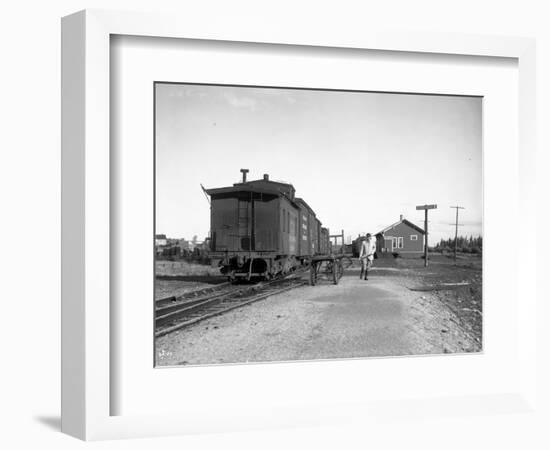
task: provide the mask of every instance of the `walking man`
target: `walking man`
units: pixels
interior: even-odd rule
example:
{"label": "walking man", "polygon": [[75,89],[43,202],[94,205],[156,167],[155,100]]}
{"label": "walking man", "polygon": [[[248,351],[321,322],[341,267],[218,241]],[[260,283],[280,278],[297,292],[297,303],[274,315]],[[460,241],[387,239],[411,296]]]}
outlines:
{"label": "walking man", "polygon": [[376,238],[369,233],[367,233],[366,238],[362,243],[361,249],[359,257],[361,262],[361,272],[360,279],[363,279],[363,274],[366,281],[368,278],[368,271],[370,267],[372,267],[374,256],[376,249]]}

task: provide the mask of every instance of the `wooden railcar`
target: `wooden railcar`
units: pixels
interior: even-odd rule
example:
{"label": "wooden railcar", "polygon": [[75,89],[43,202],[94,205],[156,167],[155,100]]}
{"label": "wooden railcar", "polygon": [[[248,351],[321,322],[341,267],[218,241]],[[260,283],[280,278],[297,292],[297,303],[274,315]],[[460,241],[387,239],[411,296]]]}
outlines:
{"label": "wooden railcar", "polygon": [[243,181],[232,186],[205,190],[211,200],[211,224],[210,257],[213,264],[219,266],[222,273],[232,280],[240,278],[250,279],[254,277],[271,278],[281,274],[286,274],[299,267],[309,264],[313,256],[322,252],[327,252],[330,247],[328,229],[323,227],[312,208],[302,199],[295,197],[295,188],[290,184],[271,181],[266,174],[261,180],[246,181],[246,170],[243,174]]}

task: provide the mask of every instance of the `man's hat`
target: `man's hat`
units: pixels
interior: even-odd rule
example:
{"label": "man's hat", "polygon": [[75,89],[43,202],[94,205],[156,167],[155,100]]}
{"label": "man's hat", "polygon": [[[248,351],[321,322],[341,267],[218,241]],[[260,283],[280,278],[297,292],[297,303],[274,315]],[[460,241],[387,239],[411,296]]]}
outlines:
{"label": "man's hat", "polygon": [[366,236],[367,238],[373,236],[369,233],[368,232]]}

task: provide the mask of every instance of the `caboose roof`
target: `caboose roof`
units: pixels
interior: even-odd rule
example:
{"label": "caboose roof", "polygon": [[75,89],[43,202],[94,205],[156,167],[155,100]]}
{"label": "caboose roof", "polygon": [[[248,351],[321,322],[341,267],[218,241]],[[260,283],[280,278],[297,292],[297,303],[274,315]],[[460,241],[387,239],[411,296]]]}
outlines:
{"label": "caboose roof", "polygon": [[404,218],[403,219],[398,221],[378,232],[376,235],[383,234],[398,225],[403,223],[404,224],[410,227],[423,234],[424,234],[424,230],[408,220]]}
{"label": "caboose roof", "polygon": [[244,182],[236,183],[233,184],[233,186],[244,185],[256,184],[277,185],[291,187],[293,190],[294,188],[292,184],[279,181],[275,181],[268,179],[258,179],[256,180],[252,180]]}
{"label": "caboose roof", "polygon": [[293,185],[288,183],[281,182],[263,179],[259,179],[257,180],[253,180],[242,183],[236,183],[232,186],[236,187],[249,186],[257,187],[263,189],[274,190],[279,192],[283,192],[292,199],[294,197],[295,189]]}
{"label": "caboose roof", "polygon": [[256,186],[253,186],[245,184],[239,184],[241,185],[227,187],[207,189],[205,190],[208,195],[218,195],[235,193],[244,192],[248,192],[266,194],[277,195],[282,195],[281,192],[275,189],[268,189]]}
{"label": "caboose roof", "polygon": [[231,186],[219,188],[207,189],[206,192],[210,195],[215,195],[242,192],[253,192],[278,195],[283,194],[291,200],[294,198],[295,189],[292,184],[268,180],[262,179],[257,180],[253,180],[242,183],[235,183]]}

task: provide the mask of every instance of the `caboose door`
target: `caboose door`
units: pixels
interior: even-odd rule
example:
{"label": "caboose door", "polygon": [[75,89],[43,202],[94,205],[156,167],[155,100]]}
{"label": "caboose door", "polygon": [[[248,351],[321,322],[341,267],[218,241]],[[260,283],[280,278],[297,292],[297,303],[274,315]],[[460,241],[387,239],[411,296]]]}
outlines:
{"label": "caboose door", "polygon": [[240,246],[242,250],[248,251],[252,250],[251,245],[251,226],[250,222],[251,212],[251,201],[239,199],[237,211],[238,211],[238,235],[240,239]]}

